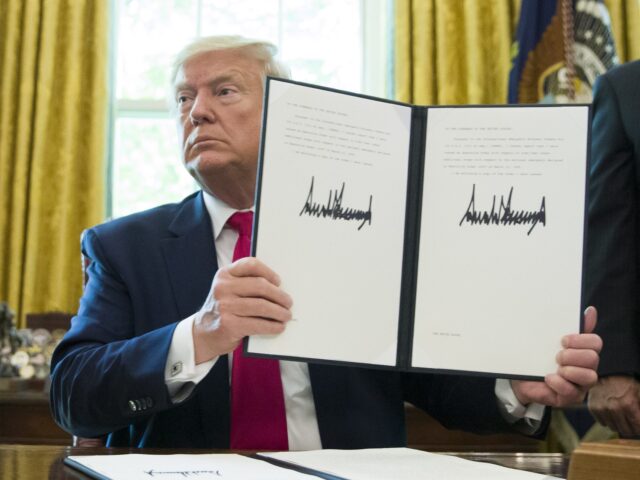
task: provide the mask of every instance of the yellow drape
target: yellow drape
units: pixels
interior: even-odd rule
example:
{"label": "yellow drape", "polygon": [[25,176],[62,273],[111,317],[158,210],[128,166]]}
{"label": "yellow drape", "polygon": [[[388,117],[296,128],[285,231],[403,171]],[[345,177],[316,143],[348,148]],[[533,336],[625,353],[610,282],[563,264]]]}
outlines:
{"label": "yellow drape", "polygon": [[82,288],[79,249],[79,237],[81,230],[104,219],[104,180],[107,115],[108,0],[3,0],[0,5],[0,300],[8,301],[23,322],[25,313],[55,310],[76,311]]}
{"label": "yellow drape", "polygon": [[604,2],[608,8],[611,17],[612,29],[615,41],[617,53],[622,63],[640,58],[640,0],[605,0]]}
{"label": "yellow drape", "polygon": [[513,0],[395,0],[395,95],[398,100],[412,103],[427,104],[502,103],[506,97],[508,78],[511,40],[517,21],[519,1]]}
{"label": "yellow drape", "polygon": [[[507,95],[511,45],[518,19],[520,0],[395,0],[395,98],[401,101],[419,104],[458,104],[505,103]],[[638,0],[605,0],[612,18],[612,27],[619,56],[622,62],[640,58],[640,14]]]}
{"label": "yellow drape", "polygon": [[[418,104],[476,104],[487,103],[500,104],[506,102],[510,64],[510,50],[518,20],[520,0],[395,0],[395,98],[400,101]],[[604,0],[610,14],[618,57],[624,62],[640,58],[640,0]],[[560,411],[555,411],[547,441],[541,446],[542,450],[571,452],[579,440],[572,427]],[[613,436],[612,432],[596,424],[587,434],[586,439],[600,440]]]}

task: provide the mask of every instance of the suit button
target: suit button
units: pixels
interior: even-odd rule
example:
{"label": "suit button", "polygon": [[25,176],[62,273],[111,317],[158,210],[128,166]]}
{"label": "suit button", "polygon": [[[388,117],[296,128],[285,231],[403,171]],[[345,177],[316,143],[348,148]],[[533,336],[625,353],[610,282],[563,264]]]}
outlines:
{"label": "suit button", "polygon": [[129,407],[131,411],[136,412],[138,408],[137,407],[136,403],[132,400],[129,400],[128,403]]}
{"label": "suit button", "polygon": [[134,400],[136,406],[139,411],[143,410],[143,406],[138,398]]}
{"label": "suit button", "polygon": [[153,401],[151,397],[146,397],[146,403],[148,408],[152,408],[153,406]]}

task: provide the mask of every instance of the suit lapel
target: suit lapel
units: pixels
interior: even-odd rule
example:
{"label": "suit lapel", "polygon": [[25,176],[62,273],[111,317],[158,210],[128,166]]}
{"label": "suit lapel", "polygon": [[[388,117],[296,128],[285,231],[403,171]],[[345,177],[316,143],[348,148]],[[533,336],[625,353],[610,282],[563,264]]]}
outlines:
{"label": "suit lapel", "polygon": [[335,379],[332,379],[330,374],[326,374],[328,369],[331,373],[331,367],[310,363],[308,366],[320,436],[322,444],[324,448],[335,444],[335,437],[341,430],[342,426],[334,421],[335,417],[333,410],[333,399],[342,397],[335,392],[336,386]]}
{"label": "suit lapel", "polygon": [[[218,268],[211,221],[200,193],[186,201],[168,228],[169,236],[162,240],[163,253],[177,309],[181,318],[186,318],[199,310],[209,293],[213,278]],[[229,448],[229,388],[227,355],[223,355],[216,363],[210,372],[197,386],[198,406],[200,411],[202,431],[206,446],[220,448]]]}
{"label": "suit lapel", "polygon": [[181,318],[185,318],[196,312],[202,305],[209,291],[213,277],[218,268],[210,218],[203,203],[202,191],[186,201],[169,226],[169,236],[161,241],[166,266],[178,312]]}

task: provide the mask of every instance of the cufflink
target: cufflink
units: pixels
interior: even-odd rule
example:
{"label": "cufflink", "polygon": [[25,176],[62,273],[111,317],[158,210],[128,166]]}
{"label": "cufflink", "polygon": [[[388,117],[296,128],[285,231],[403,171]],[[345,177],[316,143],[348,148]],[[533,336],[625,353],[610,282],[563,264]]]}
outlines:
{"label": "cufflink", "polygon": [[171,368],[170,375],[173,377],[177,375],[182,372],[183,367],[183,363],[180,361],[175,363],[171,366]]}

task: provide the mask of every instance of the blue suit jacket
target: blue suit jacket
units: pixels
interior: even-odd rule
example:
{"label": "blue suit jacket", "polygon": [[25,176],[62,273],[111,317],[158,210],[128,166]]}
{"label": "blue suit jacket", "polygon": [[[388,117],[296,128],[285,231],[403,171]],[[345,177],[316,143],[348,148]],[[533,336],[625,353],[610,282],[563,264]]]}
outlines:
{"label": "blue suit jacket", "polygon": [[[91,259],[85,291],[70,330],[55,352],[52,363],[51,405],[56,421],[64,428],[77,436],[92,437],[109,434],[110,446],[229,448],[229,389],[227,356],[222,356],[187,400],[177,405],[172,404],[165,386],[164,369],[173,331],[178,321],[196,312],[205,300],[217,267],[211,224],[200,193],[195,193],[179,204],[166,205],[103,224],[88,230],[83,239],[83,253]],[[446,426],[482,432],[506,431],[510,428],[499,413],[494,394],[494,378],[418,374],[311,364],[309,370],[323,448],[358,448],[402,446],[406,444],[403,401],[408,401],[426,410]]]}
{"label": "blue suit jacket", "polygon": [[598,78],[594,90],[591,157],[589,191],[589,213],[587,255],[586,302],[599,310],[596,331],[604,340],[598,374],[605,375],[626,374],[640,376],[640,60],[615,68]]}

